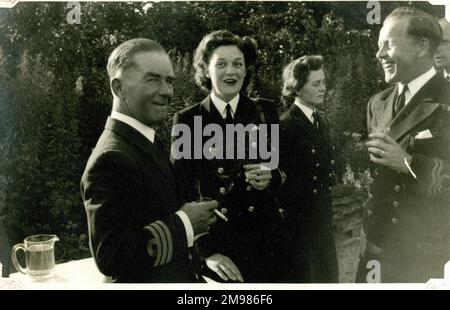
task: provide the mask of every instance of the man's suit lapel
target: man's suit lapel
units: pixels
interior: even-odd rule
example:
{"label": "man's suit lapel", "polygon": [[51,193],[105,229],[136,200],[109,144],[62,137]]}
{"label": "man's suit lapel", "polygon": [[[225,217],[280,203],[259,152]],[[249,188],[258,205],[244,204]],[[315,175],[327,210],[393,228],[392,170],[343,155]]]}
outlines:
{"label": "man's suit lapel", "polygon": [[[327,142],[323,135],[319,132],[309,120],[303,112],[294,103],[290,108],[289,112],[294,120],[294,124],[303,132],[304,132],[313,139],[316,143],[322,147],[326,148]],[[322,129],[325,129],[323,120],[318,122]]]}
{"label": "man's suit lapel", "polygon": [[395,86],[390,94],[387,98],[383,100],[379,100],[375,105],[376,106],[375,115],[378,127],[390,127],[393,120],[393,114],[395,101],[397,97],[398,92],[398,88],[399,87]]}
{"label": "man's suit lapel", "polygon": [[106,122],[105,128],[113,131],[125,139],[130,143],[134,145],[140,149],[154,161],[155,165],[174,188],[176,191],[177,189],[176,182],[174,173],[170,162],[168,156],[166,156],[165,152],[159,149],[145,137],[140,133],[129,125],[115,119],[108,117],[107,124]]}
{"label": "man's suit lapel", "polygon": [[438,99],[437,97],[443,86],[441,83],[442,77],[436,74],[433,78],[424,85],[415,95],[400,113],[391,121],[389,135],[397,141],[399,141],[412,129],[435,112],[439,108]]}

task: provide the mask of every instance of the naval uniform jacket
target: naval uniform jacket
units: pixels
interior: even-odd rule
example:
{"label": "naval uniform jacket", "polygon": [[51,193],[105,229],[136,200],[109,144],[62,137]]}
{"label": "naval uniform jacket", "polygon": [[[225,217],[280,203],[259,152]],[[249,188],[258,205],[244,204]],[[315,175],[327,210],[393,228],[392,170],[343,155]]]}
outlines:
{"label": "naval uniform jacket", "polygon": [[[417,179],[410,174],[399,173],[381,165],[372,165],[372,175],[374,182],[371,187],[371,199],[365,208],[364,217],[364,229],[368,241],[383,250],[375,259],[379,260],[381,268],[381,281],[404,282],[425,282],[432,278],[442,278],[444,265],[450,258],[450,83],[437,73],[415,95],[405,107],[393,118],[394,103],[398,92],[397,87],[392,87],[372,97],[368,105],[368,132],[372,132],[376,126],[390,127],[389,135],[397,141],[412,157],[411,168]],[[420,136],[428,138],[420,139]]]}
{"label": "naval uniform jacket", "polygon": [[[275,282],[278,274],[275,270],[283,263],[276,259],[276,241],[280,216],[272,192],[278,189],[281,185],[281,178],[279,173],[275,172],[271,181],[270,189],[259,191],[250,186],[245,180],[243,165],[249,163],[259,163],[264,161],[260,159],[250,160],[235,159],[220,159],[217,155],[223,148],[219,145],[204,148],[213,159],[206,158],[202,152],[200,159],[173,159],[175,165],[184,171],[186,183],[190,187],[191,199],[197,198],[200,190],[202,195],[219,201],[219,210],[228,217],[230,221],[226,222],[219,218],[215,224],[211,227],[210,234],[201,238],[198,243],[201,252],[205,257],[217,253],[230,257],[242,273],[245,282]],[[278,125],[278,116],[273,103],[266,100],[257,101],[241,95],[234,117],[234,124],[248,125],[253,124],[258,126],[262,123]],[[174,126],[185,123],[194,134],[194,117],[201,116],[202,122],[201,131],[209,124],[218,124],[224,131],[226,124],[208,95],[202,102],[187,108],[174,115]],[[245,149],[247,158],[250,145],[246,142]],[[211,137],[207,136],[203,140],[202,146]],[[181,135],[174,135],[173,141],[177,140]],[[243,146],[244,142],[239,139],[239,145]],[[190,152],[193,158],[193,144]],[[270,127],[267,132],[270,134]]]}
{"label": "naval uniform jacket", "polygon": [[174,213],[181,207],[183,200],[168,154],[158,148],[140,133],[128,125],[112,118],[108,118],[103,132],[89,159],[81,181],[81,192],[87,214],[91,252],[100,271],[115,282],[202,282],[199,258],[193,250],[188,249],[186,231],[180,218]]}
{"label": "naval uniform jacket", "polygon": [[281,162],[280,167],[286,174],[286,182],[280,192],[280,204],[286,209],[285,218],[285,245],[287,249],[287,267],[286,282],[338,282],[338,271],[332,219],[332,207],[331,186],[335,184],[334,163],[332,156],[333,147],[330,142],[328,123],[324,118],[319,117],[319,131],[299,108],[294,104],[280,117]]}

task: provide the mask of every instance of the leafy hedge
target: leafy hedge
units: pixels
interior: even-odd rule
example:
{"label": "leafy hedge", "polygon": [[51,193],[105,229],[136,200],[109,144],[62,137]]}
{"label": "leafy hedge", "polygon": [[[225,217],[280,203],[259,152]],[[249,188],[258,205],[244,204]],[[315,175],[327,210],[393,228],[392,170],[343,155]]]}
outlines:
{"label": "leafy hedge", "polygon": [[2,147],[1,169],[3,177],[1,187],[3,195],[0,206],[9,237],[13,243],[23,240],[24,236],[40,233],[57,233],[61,238],[61,246],[57,247],[62,252],[57,256],[63,259],[74,258],[86,255],[85,224],[84,216],[80,207],[79,182],[79,173],[82,169],[83,163],[80,154],[81,140],[79,136],[79,122],[76,116],[77,98],[72,90],[64,84],[59,84],[45,66],[41,63],[39,58],[31,62],[25,52],[19,65],[18,75],[2,89],[9,94],[2,97],[0,109],[4,112],[2,119],[1,143]]}

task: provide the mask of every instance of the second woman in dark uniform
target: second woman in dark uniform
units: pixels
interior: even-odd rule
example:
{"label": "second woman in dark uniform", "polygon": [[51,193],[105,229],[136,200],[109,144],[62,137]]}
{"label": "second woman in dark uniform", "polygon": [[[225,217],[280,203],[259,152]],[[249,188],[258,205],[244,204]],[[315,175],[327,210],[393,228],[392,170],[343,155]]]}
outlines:
{"label": "second woman in dark uniform", "polygon": [[325,118],[318,113],[317,108],[323,104],[326,88],[323,67],[323,60],[321,56],[305,56],[290,62],[283,71],[283,95],[294,99],[292,106],[280,117],[280,142],[281,168],[287,173],[286,183],[280,195],[281,204],[286,210],[285,236],[283,240],[289,253],[286,263],[287,275],[284,282],[338,282],[338,270],[332,222],[332,202],[331,187],[334,183],[334,161],[332,157],[332,147],[330,143],[329,128]]}

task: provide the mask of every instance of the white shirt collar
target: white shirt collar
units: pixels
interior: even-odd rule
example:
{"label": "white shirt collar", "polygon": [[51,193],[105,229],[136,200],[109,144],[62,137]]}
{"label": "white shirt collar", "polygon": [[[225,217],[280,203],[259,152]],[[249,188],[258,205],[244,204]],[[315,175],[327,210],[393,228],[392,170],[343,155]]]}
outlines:
{"label": "white shirt collar", "polygon": [[[407,84],[408,88],[408,89],[405,94],[405,105],[409,103],[409,102],[420,89],[436,74],[436,71],[434,67],[430,67],[432,68],[425,73],[413,80]],[[398,91],[399,95],[402,92],[404,85],[399,83],[398,86]]]}
{"label": "white shirt collar", "polygon": [[450,73],[448,73],[444,68],[444,76],[445,78],[449,78],[450,74]]}
{"label": "white shirt collar", "polygon": [[155,130],[145,125],[133,118],[127,115],[118,112],[113,110],[111,113],[111,118],[115,119],[124,123],[130,126],[146,137],[147,139],[153,143],[155,138]]}
{"label": "white shirt collar", "polygon": [[239,93],[232,99],[228,103],[222,100],[215,95],[212,91],[210,96],[213,103],[217,109],[220,113],[223,119],[227,118],[226,117],[226,105],[230,103],[233,119],[236,112],[237,107],[240,97]]}
{"label": "white shirt collar", "polygon": [[312,115],[314,111],[314,110],[307,106],[302,103],[301,102],[300,98],[296,97],[294,103],[296,106],[300,108],[305,115],[310,121],[312,123],[314,123],[314,119]]}

